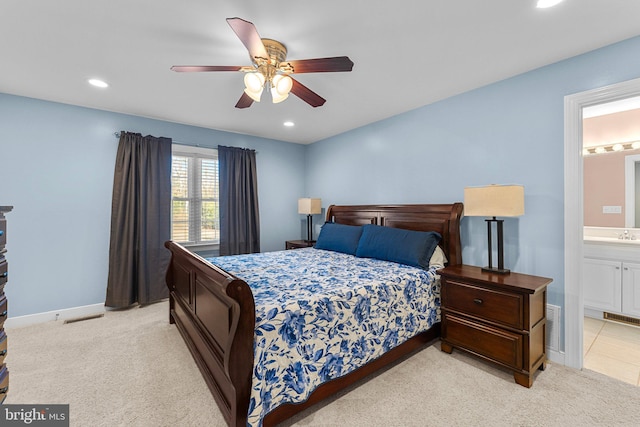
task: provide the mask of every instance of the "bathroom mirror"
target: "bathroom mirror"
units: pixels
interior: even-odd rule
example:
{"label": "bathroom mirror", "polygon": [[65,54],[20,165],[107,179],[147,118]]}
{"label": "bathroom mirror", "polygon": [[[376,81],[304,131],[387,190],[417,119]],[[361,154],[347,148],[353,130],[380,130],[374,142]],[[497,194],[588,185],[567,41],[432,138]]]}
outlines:
{"label": "bathroom mirror", "polygon": [[[635,195],[640,192],[640,108],[637,103],[638,98],[584,108],[583,113],[583,159],[584,181],[584,226],[627,228],[640,228],[640,196]],[[618,104],[627,103],[626,107]]]}

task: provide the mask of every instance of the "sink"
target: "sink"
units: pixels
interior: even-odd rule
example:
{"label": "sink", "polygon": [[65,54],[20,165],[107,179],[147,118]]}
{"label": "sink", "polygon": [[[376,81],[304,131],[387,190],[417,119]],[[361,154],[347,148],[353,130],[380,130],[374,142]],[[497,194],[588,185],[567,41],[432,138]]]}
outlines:
{"label": "sink", "polygon": [[[640,245],[640,229],[634,228],[599,227],[585,226],[584,229],[584,241],[587,242],[612,244],[631,245]],[[626,239],[619,237],[626,236]]]}

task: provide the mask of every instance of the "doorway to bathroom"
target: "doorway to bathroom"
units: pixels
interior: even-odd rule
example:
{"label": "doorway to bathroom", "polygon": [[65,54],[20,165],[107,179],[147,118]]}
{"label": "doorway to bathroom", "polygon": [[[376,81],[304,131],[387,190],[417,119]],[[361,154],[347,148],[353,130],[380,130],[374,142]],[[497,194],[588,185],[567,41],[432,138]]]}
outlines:
{"label": "doorway to bathroom", "polygon": [[583,367],[637,386],[640,378],[640,304],[634,304],[634,298],[640,294],[640,243],[635,218],[635,163],[640,157],[640,98],[634,97],[583,108],[583,133],[582,138],[584,201],[584,264],[582,288],[584,299],[583,348]]}
{"label": "doorway to bathroom", "polygon": [[584,310],[583,269],[584,207],[584,172],[583,121],[583,114],[586,109],[640,96],[640,79],[634,80],[572,95],[565,97],[565,300],[565,365],[580,369],[585,367],[585,350],[595,349],[594,344],[599,335],[606,342],[610,331],[605,331],[606,324],[592,325],[589,319],[585,323]]}

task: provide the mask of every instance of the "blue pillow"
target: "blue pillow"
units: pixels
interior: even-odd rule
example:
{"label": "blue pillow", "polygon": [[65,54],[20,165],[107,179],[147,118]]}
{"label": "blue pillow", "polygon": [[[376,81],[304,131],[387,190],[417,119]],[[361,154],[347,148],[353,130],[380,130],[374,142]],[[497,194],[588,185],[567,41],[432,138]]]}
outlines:
{"label": "blue pillow", "polygon": [[323,249],[355,255],[359,240],[362,233],[362,226],[355,226],[326,222],[322,227],[315,246],[316,249]]}
{"label": "blue pillow", "polygon": [[363,226],[362,234],[356,252],[356,256],[379,259],[403,264],[425,269],[429,269],[429,261],[438,243],[441,239],[441,235],[436,232],[428,232],[414,231],[380,226],[371,224]]}

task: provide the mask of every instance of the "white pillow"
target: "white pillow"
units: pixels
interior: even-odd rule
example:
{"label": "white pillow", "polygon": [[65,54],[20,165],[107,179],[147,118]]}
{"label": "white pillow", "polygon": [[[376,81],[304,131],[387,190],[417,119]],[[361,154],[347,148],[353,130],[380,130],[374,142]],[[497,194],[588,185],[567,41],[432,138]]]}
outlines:
{"label": "white pillow", "polygon": [[429,266],[431,267],[435,266],[438,268],[444,268],[445,264],[447,261],[447,259],[444,252],[439,245],[437,245],[430,259]]}

